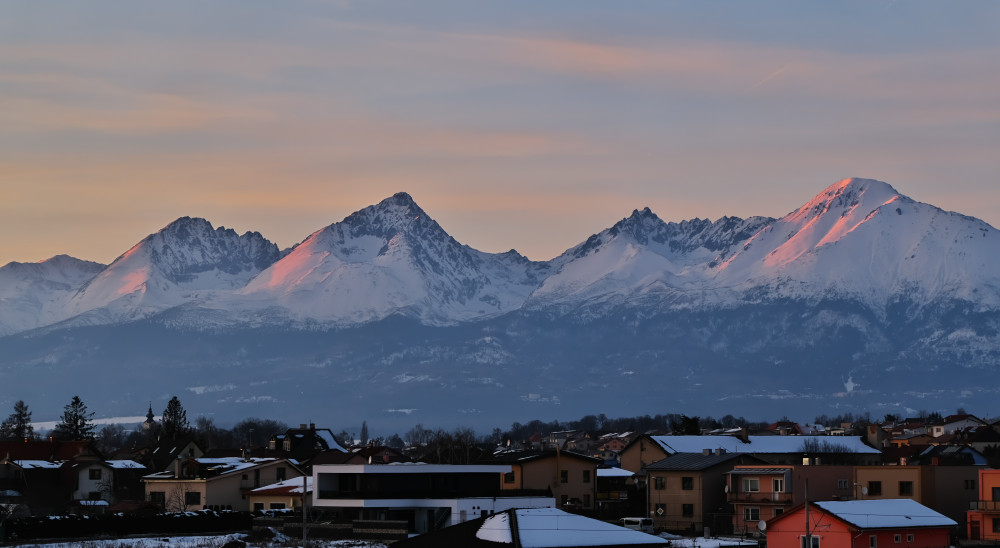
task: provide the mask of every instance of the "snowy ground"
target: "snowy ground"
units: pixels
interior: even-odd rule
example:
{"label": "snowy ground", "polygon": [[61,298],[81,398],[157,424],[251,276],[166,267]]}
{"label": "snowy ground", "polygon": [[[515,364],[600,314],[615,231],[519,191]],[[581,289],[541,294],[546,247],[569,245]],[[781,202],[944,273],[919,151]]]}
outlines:
{"label": "snowy ground", "polygon": [[658,536],[660,536],[671,541],[672,545],[677,548],[717,548],[721,546],[731,546],[735,545],[752,546],[757,546],[757,540],[748,540],[737,538],[709,538],[699,537],[695,538],[683,537],[664,533]]}
{"label": "snowy ground", "polygon": [[[189,548],[214,547],[219,548],[229,541],[241,539],[244,535],[234,534],[218,536],[163,537],[152,538],[132,539],[97,540],[57,543],[20,545],[24,548],[151,548],[174,547]],[[672,545],[677,548],[715,548],[735,545],[756,546],[756,541],[727,538],[692,538],[663,534],[661,536],[670,540]],[[357,541],[328,541],[316,540],[309,543],[310,547],[325,548],[389,548],[384,544],[375,542]],[[248,543],[248,547],[259,548],[300,546],[294,540],[277,538],[274,543]]]}
{"label": "snowy ground", "polygon": [[[193,548],[220,548],[227,542],[234,540],[240,540],[246,535],[238,534],[229,535],[141,538],[79,541],[41,544],[30,544],[18,545],[24,548],[161,548],[170,547]],[[309,546],[319,548],[388,548],[382,543],[352,540],[329,541],[317,540],[310,540]],[[251,542],[246,545],[254,548],[277,547],[293,547],[302,545],[290,539],[278,539],[273,542]]]}

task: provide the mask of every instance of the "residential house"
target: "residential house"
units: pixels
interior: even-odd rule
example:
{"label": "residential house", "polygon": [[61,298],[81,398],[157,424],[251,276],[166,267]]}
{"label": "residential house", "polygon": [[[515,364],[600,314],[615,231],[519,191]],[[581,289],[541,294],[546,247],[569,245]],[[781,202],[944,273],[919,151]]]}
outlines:
{"label": "residential house", "polygon": [[666,548],[671,545],[670,540],[552,508],[535,508],[531,509],[510,509],[436,531],[392,543],[393,548],[436,548],[444,546],[460,546],[464,548],[505,548],[521,546],[529,546],[553,548],[601,547],[608,548],[624,548],[637,546]]}
{"label": "residential house", "polygon": [[591,511],[595,509],[597,468],[603,462],[599,459],[568,451],[549,450],[541,452],[521,451],[501,451],[481,460],[482,464],[509,464],[512,471],[504,475],[502,486],[503,490],[535,490],[548,491],[556,500],[559,508],[570,511]]}
{"label": "residential house", "polygon": [[910,499],[886,499],[880,500],[830,501],[805,503],[767,521],[765,527],[768,548],[948,548],[951,544],[951,537],[956,524],[953,520]]}
{"label": "residential house", "polygon": [[280,482],[260,487],[246,493],[251,510],[268,510],[301,509],[304,500],[307,509],[312,506],[312,476],[303,476],[285,480]]}
{"label": "residential house", "polygon": [[977,500],[972,503],[971,508],[967,513],[967,532],[969,540],[980,541],[1000,542],[1000,469],[978,469],[978,479]]}
{"label": "residential house", "polygon": [[853,483],[859,488],[857,498],[862,500],[911,499],[947,516],[961,525],[961,531],[965,530],[966,512],[979,494],[975,488],[980,468],[975,466],[950,466],[936,465],[926,466],[909,465],[905,466],[855,466]]}
{"label": "residential house", "polygon": [[323,452],[310,460],[310,465],[321,464],[385,464],[411,461],[410,457],[398,450],[384,446],[369,445],[360,447],[352,447],[348,452],[332,451]]}
{"label": "residential house", "polygon": [[645,479],[648,514],[653,520],[655,529],[698,535],[704,534],[706,529],[716,532],[725,532],[730,528],[732,521],[724,490],[726,483],[726,474],[739,464],[758,463],[763,461],[750,455],[707,450],[701,453],[678,453],[646,466],[643,470]]}
{"label": "residential house", "polygon": [[327,510],[335,521],[348,522],[359,520],[394,520],[405,521],[410,532],[421,534],[513,508],[554,507],[556,501],[543,490],[506,490],[502,488],[503,477],[512,471],[511,465],[464,465],[407,463],[375,464],[317,464],[313,466],[313,508]]}
{"label": "residential house", "polygon": [[641,435],[632,441],[621,453],[621,467],[637,473],[645,466],[675,453],[697,453],[707,449],[713,451],[721,450],[730,453],[750,454],[772,464],[800,464],[804,462],[815,464],[878,464],[881,460],[880,451],[869,446],[859,437],[799,436],[655,436]]}
{"label": "residential house", "polygon": [[780,515],[796,505],[808,500],[851,500],[856,490],[852,483],[854,467],[845,465],[738,465],[729,473],[726,489],[728,502],[734,507],[733,533],[759,536],[758,522]]}
{"label": "residential house", "polygon": [[77,501],[102,501],[113,504],[123,500],[143,500],[144,494],[141,479],[150,471],[140,463],[130,460],[104,460],[89,458],[79,458],[65,463],[63,467],[72,475],[73,483],[72,500]]}
{"label": "residential house", "polygon": [[292,459],[302,462],[310,459],[323,452],[332,451],[346,453],[347,451],[336,439],[332,431],[327,428],[316,428],[314,423],[300,424],[300,428],[290,428],[282,434],[273,435],[268,442],[266,455]]}
{"label": "residential house", "polygon": [[127,458],[143,464],[147,468],[155,472],[163,471],[173,467],[178,459],[203,457],[206,453],[203,449],[191,435],[179,437],[175,439],[160,439],[153,443],[138,448],[120,455],[120,458]]}
{"label": "residential house", "polygon": [[146,500],[157,504],[169,511],[186,511],[205,508],[244,511],[251,510],[246,494],[253,489],[304,475],[295,463],[286,459],[268,458],[241,459],[237,457],[209,458],[178,459],[174,469],[144,476]]}
{"label": "residential house", "polygon": [[73,484],[63,471],[63,463],[80,458],[100,459],[101,455],[91,441],[58,441],[47,440],[0,441],[0,491],[7,493],[7,498],[17,503],[26,505],[33,513],[42,515],[61,510],[72,500]]}
{"label": "residential house", "polygon": [[644,494],[640,495],[637,486],[636,475],[632,472],[619,468],[599,468],[596,472],[596,505],[597,517],[604,520],[610,520],[628,516],[641,515],[646,510],[642,507]]}

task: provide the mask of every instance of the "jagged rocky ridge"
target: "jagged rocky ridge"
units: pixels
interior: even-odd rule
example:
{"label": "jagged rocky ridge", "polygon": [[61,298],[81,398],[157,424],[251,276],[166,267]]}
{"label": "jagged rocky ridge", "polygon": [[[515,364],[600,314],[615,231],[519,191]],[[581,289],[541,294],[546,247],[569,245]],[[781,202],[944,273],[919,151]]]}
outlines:
{"label": "jagged rocky ridge", "polygon": [[[127,360],[145,365],[154,386],[189,392],[214,406],[273,404],[283,411],[328,399],[321,386],[344,385],[369,414],[403,417],[417,409],[481,416],[496,406],[557,406],[571,415],[600,394],[628,394],[627,401],[657,405],[663,398],[652,379],[669,380],[671,401],[710,407],[788,405],[861,406],[916,406],[921,402],[990,398],[1000,350],[1000,235],[984,222],[911,200],[878,180],[849,179],[830,186],[805,205],[779,219],[761,217],[665,222],[644,208],[549,261],[531,261],[514,251],[491,255],[456,242],[407,195],[400,193],[320,230],[284,254],[257,232],[241,235],[199,219],[182,218],[146,238],[106,267],[62,256],[33,265],[13,263],[0,269],[0,331],[25,337],[0,337],[0,380],[26,389],[32,375],[54,368],[83,372],[108,362]],[[263,381],[239,382],[230,378],[234,368]],[[179,369],[189,373],[165,380],[154,372]]]}

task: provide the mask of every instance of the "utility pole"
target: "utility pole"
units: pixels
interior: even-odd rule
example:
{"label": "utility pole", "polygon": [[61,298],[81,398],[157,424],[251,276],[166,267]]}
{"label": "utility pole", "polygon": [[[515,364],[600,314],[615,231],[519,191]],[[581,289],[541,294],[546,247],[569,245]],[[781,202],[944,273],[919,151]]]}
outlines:
{"label": "utility pole", "polygon": [[808,479],[805,479],[805,486],[804,484],[805,491],[804,495],[805,501],[805,535],[804,540],[805,546],[802,548],[812,548],[809,517],[809,508],[808,483]]}
{"label": "utility pole", "polygon": [[303,482],[302,487],[303,487],[302,500],[302,538],[303,546],[308,547],[307,534],[307,509],[306,504],[308,492],[308,476],[304,475],[302,477]]}

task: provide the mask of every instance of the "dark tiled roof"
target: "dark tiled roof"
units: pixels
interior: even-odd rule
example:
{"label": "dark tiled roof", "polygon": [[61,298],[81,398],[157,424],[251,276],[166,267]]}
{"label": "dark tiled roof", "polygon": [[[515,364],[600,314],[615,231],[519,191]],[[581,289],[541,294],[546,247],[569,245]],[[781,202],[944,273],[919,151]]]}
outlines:
{"label": "dark tiled roof", "polygon": [[727,462],[745,456],[738,453],[715,453],[708,455],[701,453],[678,453],[644,467],[648,470],[704,470]]}

